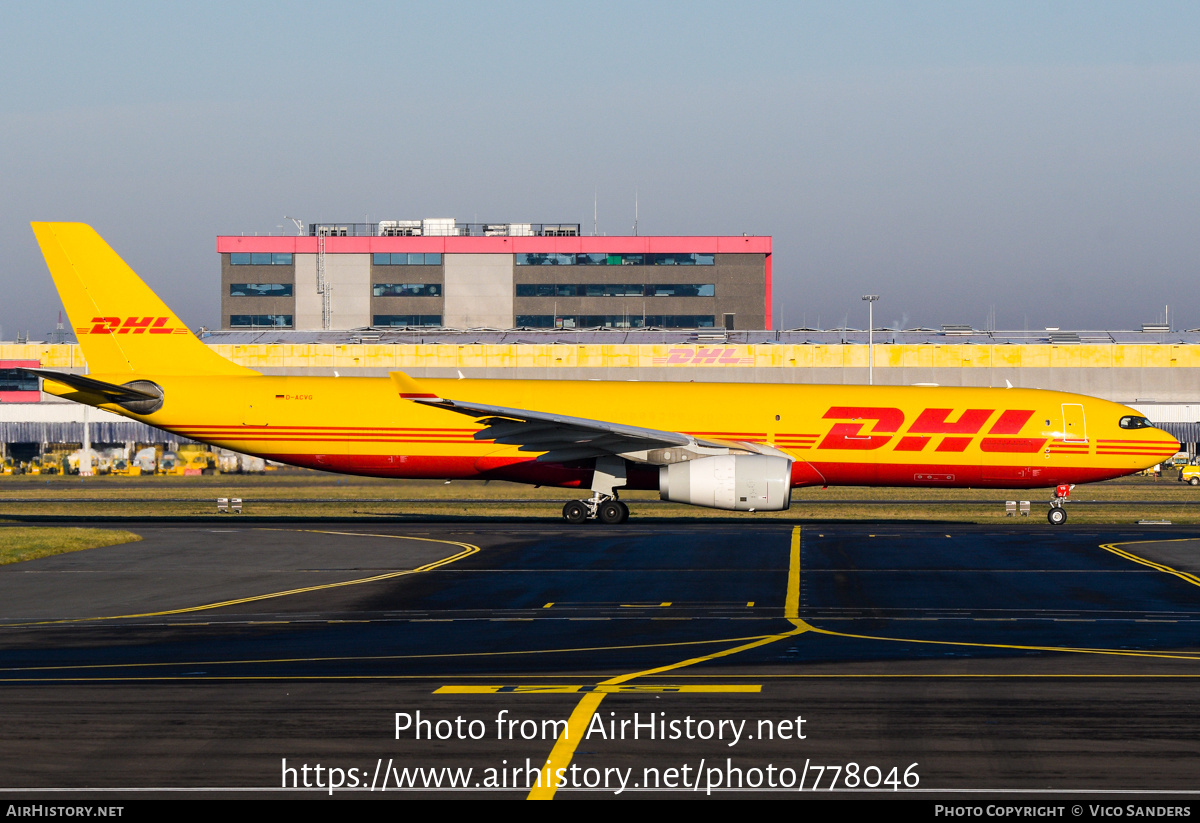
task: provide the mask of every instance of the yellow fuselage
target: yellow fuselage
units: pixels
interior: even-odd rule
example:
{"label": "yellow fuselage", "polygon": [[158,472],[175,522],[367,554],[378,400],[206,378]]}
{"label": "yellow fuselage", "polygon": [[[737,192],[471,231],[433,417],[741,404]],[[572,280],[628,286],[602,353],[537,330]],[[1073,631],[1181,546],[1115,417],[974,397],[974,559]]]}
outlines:
{"label": "yellow fuselage", "polygon": [[[1176,440],[1156,428],[1122,428],[1121,419],[1142,415],[1120,404],[1078,395],[1040,390],[976,388],[509,380],[421,380],[424,390],[455,400],[543,412],[689,434],[703,439],[768,445],[794,458],[792,485],[864,485],[1025,488],[1102,480],[1130,474],[1173,456],[1179,448]],[[588,487],[593,467],[588,462],[555,465],[536,462],[537,453],[473,437],[484,426],[474,418],[402,398],[389,378],[137,375],[163,387],[164,405],[151,415],[135,415],[109,403],[104,408],[207,443],[295,465],[363,475],[416,478],[493,478],[551,485]],[[629,488],[657,488],[657,467],[631,466]],[[95,379],[123,382],[129,376],[94,374]]]}

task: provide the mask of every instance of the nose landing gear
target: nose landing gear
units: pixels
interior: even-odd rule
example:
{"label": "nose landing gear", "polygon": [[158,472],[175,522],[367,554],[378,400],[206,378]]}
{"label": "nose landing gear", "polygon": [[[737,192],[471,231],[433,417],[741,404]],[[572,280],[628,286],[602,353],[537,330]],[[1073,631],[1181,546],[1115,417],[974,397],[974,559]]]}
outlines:
{"label": "nose landing gear", "polygon": [[1050,508],[1047,515],[1049,523],[1056,526],[1064,524],[1067,519],[1067,513],[1063,506],[1071,491],[1074,487],[1074,484],[1061,484],[1056,487],[1055,496],[1050,503]]}

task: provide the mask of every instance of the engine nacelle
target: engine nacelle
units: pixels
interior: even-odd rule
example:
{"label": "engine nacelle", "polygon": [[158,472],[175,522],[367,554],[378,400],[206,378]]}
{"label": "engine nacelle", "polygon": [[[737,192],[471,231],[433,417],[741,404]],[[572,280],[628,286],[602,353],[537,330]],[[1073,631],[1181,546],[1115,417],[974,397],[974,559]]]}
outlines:
{"label": "engine nacelle", "polygon": [[737,511],[781,511],[790,508],[791,472],[792,461],[783,457],[767,455],[720,455],[660,466],[659,473],[660,498],[673,502]]}

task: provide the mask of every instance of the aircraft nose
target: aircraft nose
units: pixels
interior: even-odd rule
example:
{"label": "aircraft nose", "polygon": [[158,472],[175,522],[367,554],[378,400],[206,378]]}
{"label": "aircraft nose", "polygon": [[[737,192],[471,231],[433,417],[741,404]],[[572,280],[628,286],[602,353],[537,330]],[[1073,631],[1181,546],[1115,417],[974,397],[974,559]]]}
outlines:
{"label": "aircraft nose", "polygon": [[1144,427],[1137,430],[1126,433],[1123,442],[1099,443],[1098,454],[1124,455],[1137,458],[1138,464],[1144,469],[1172,458],[1180,450],[1180,442],[1163,430],[1152,427]]}
{"label": "aircraft nose", "polygon": [[1152,450],[1152,456],[1160,462],[1173,457],[1181,450],[1181,443],[1166,433],[1158,430],[1156,434],[1147,437],[1148,443]]}

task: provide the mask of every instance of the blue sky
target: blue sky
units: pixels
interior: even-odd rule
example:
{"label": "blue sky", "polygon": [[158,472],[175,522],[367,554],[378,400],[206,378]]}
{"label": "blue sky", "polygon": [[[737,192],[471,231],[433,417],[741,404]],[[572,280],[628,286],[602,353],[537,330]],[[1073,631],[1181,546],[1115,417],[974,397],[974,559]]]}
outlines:
{"label": "blue sky", "polygon": [[52,329],[59,305],[28,226],[30,219],[91,222],[192,327],[219,323],[219,271],[216,234],[279,232],[286,214],[312,221],[451,216],[464,221],[580,222],[590,229],[595,194],[601,233],[629,233],[637,191],[643,234],[770,234],[775,238],[776,317],[788,325],[864,325],[863,292],[879,292],[878,321],[908,326],[984,322],[993,309],[1000,328],[1131,327],[1160,318],[1168,302],[1176,328],[1200,328],[1200,308],[1192,299],[1200,252],[1200,5],[1179,3],[608,3],[288,4],[37,4],[8,8],[0,65],[0,338]]}

